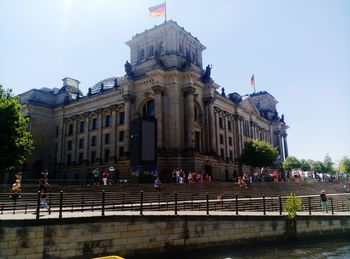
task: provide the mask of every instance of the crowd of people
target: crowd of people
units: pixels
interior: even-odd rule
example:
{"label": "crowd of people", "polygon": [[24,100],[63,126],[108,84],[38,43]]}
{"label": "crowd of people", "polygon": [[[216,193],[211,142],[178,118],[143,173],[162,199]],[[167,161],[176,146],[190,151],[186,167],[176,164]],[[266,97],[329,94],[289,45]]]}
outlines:
{"label": "crowd of people", "polygon": [[211,177],[209,174],[205,173],[201,173],[193,171],[188,171],[190,172],[186,173],[182,170],[177,168],[173,170],[171,175],[172,179],[173,182],[178,184],[189,183],[198,183],[209,182],[211,181]]}

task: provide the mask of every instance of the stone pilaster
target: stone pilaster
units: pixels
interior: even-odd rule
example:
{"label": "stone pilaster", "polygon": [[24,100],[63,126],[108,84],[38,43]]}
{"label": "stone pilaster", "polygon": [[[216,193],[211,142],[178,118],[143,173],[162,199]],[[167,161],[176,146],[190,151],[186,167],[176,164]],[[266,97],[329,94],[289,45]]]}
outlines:
{"label": "stone pilaster", "polygon": [[193,100],[195,89],[192,85],[190,85],[185,88],[184,87],[185,102],[186,112],[185,110],[186,118],[186,124],[185,128],[186,136],[186,148],[190,149],[194,149],[194,102]]}
{"label": "stone pilaster", "polygon": [[116,106],[112,106],[111,109],[112,118],[112,122],[111,127],[112,125],[111,140],[111,151],[110,155],[115,161],[117,156],[116,147],[116,136],[117,132],[116,127],[117,123]]}
{"label": "stone pilaster", "polygon": [[123,97],[125,104],[125,124],[124,128],[125,132],[125,136],[124,143],[125,143],[124,148],[124,153],[128,156],[130,148],[129,145],[130,132],[131,114],[132,103],[133,103],[135,99],[135,95],[130,93],[127,93],[123,95]]}
{"label": "stone pilaster", "polygon": [[90,117],[88,113],[86,114],[85,115],[85,125],[84,132],[85,130],[84,138],[85,136],[84,147],[84,153],[83,158],[85,161],[89,161],[89,155],[90,145],[89,147],[90,141],[90,130],[89,132],[90,124]]}
{"label": "stone pilaster", "polygon": [[153,93],[154,91],[155,101],[155,108],[157,123],[157,145],[158,149],[162,149],[163,147],[163,104],[162,100],[163,98],[164,86],[160,85],[156,85],[152,87]]}

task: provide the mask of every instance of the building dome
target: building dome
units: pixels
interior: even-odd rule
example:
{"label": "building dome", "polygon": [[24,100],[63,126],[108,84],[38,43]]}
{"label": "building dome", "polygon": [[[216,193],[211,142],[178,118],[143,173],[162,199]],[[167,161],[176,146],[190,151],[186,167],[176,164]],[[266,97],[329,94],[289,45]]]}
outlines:
{"label": "building dome", "polygon": [[118,83],[121,79],[121,77],[112,77],[105,79],[101,81],[100,81],[94,85],[91,89],[91,93],[94,94],[95,94],[101,91],[103,85],[103,89],[104,91],[112,88],[115,86],[115,79],[116,81],[116,78]]}

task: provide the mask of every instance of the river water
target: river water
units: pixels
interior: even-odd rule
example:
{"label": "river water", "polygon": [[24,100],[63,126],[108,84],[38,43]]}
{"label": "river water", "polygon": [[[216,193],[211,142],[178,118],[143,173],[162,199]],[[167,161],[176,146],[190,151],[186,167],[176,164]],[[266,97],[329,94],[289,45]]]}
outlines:
{"label": "river water", "polygon": [[201,249],[186,251],[178,251],[160,255],[149,255],[137,258],[149,258],[156,259],[160,258],[173,259],[226,259],[249,258],[272,259],[296,258],[309,259],[309,258],[314,259],[328,258],[333,259],[350,259],[350,236],[336,240],[333,237],[328,240],[318,241],[307,240],[309,241],[288,241],[276,243],[274,242],[255,245],[247,245],[228,247],[229,246],[210,249]]}

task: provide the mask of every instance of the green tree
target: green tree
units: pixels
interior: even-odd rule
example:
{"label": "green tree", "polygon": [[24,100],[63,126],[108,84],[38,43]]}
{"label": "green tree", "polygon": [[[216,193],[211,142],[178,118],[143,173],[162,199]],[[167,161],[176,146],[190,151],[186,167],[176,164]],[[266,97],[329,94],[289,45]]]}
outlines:
{"label": "green tree", "polygon": [[339,165],[339,171],[344,173],[348,173],[346,174],[350,175],[350,158],[349,158],[346,156],[345,156],[340,160]]}
{"label": "green tree", "polygon": [[252,140],[245,143],[245,146],[241,156],[241,162],[246,165],[254,167],[266,167],[272,165],[274,161],[276,161],[278,154],[278,152],[276,148],[275,148],[270,144],[264,141],[254,140]]}
{"label": "green tree", "polygon": [[291,171],[293,169],[297,169],[301,167],[301,163],[300,162],[297,158],[293,156],[288,156],[290,157],[287,157],[283,163],[283,169],[286,170]]}
{"label": "green tree", "polygon": [[300,167],[302,171],[310,171],[311,167],[310,163],[308,163],[310,162],[304,159],[301,159],[300,162]]}
{"label": "green tree", "polygon": [[331,158],[328,153],[327,153],[324,159],[323,166],[324,164],[324,172],[329,173],[334,173],[333,164],[334,166],[334,164]]}
{"label": "green tree", "polygon": [[323,173],[325,170],[325,168],[322,162],[318,161],[314,161],[311,165],[311,170],[318,173]]}
{"label": "green tree", "polygon": [[33,148],[33,144],[31,136],[27,129],[27,119],[22,116],[18,97],[13,96],[12,91],[8,89],[5,90],[0,84],[0,141],[1,145],[0,152],[0,169],[1,177],[4,173],[14,169],[22,164],[32,152]]}

